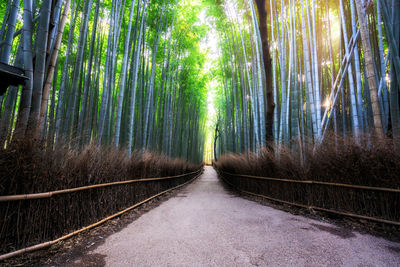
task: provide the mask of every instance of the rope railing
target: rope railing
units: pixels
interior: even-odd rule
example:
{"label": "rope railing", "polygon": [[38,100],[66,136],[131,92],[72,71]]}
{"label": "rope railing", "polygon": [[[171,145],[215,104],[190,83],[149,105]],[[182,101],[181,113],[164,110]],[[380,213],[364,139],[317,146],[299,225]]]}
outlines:
{"label": "rope railing", "polygon": [[[59,194],[80,191],[93,188],[105,187],[107,186],[125,184],[138,182],[155,181],[173,179],[192,175],[196,175],[192,179],[184,183],[156,194],[148,198],[125,209],[107,217],[97,222],[63,236],[51,241],[49,241],[21,249],[8,253],[0,255],[0,261],[1,261],[20,255],[24,253],[31,252],[51,246],[61,241],[65,240],[74,236],[82,232],[90,229],[100,225],[129,211],[140,206],[149,201],[155,198],[165,194],[173,190],[177,189],[186,185],[190,183],[199,177],[202,173],[202,168],[198,170],[193,172],[180,175],[164,177],[152,178],[138,179],[126,181],[103,184],[93,185],[96,187],[88,186],[71,189],[61,190],[51,192],[41,193],[37,194],[19,195],[17,196],[27,196],[29,198],[15,199],[16,196],[10,196],[13,197],[10,201],[18,200],[33,199],[37,199],[37,195],[41,194],[44,196],[40,198],[47,198],[53,196],[55,192]],[[50,196],[47,196],[48,193],[54,193]],[[33,195],[36,197],[30,198]],[[6,199],[1,201],[7,201]]]}
{"label": "rope railing", "polygon": [[391,188],[377,187],[366,186],[358,185],[345,184],[339,183],[326,182],[311,180],[298,180],[292,179],[274,178],[257,176],[241,174],[235,174],[219,170],[218,172],[232,176],[248,178],[253,179],[264,180],[291,183],[312,184],[321,185],[352,188],[355,189],[359,189],[377,191],[400,193],[400,189]]}
{"label": "rope railing", "polygon": [[274,181],[288,183],[296,183],[312,185],[314,184],[319,185],[340,187],[347,188],[368,190],[384,192],[396,193],[400,193],[400,189],[386,188],[374,187],[354,185],[335,183],[324,182],[308,180],[295,180],[275,178],[264,177],[248,175],[239,174],[235,174],[223,171],[216,169],[219,176],[224,182],[232,187],[236,190],[242,193],[266,199],[283,204],[304,208],[310,210],[315,210],[358,219],[362,219],[371,221],[393,225],[400,226],[400,222],[386,219],[368,216],[357,214],[350,212],[345,211],[341,211],[320,207],[314,205],[297,203],[276,198],[244,190],[240,188],[232,183],[228,181],[227,177],[224,177],[227,175],[235,177],[239,177],[253,179],[257,180]]}
{"label": "rope railing", "polygon": [[38,199],[49,198],[56,195],[63,194],[92,189],[105,187],[117,185],[121,185],[140,182],[146,182],[164,180],[174,179],[199,173],[201,170],[202,169],[192,172],[184,174],[172,176],[160,177],[151,178],[135,179],[123,181],[113,182],[93,185],[78,187],[69,189],[57,190],[48,192],[40,193],[26,194],[12,195],[4,196],[0,196],[0,202],[16,201],[21,200]]}

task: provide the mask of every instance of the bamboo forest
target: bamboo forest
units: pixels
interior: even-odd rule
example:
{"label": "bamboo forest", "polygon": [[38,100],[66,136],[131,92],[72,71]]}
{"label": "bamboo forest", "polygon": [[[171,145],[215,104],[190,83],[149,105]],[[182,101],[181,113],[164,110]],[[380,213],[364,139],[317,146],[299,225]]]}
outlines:
{"label": "bamboo forest", "polygon": [[[263,10],[264,22],[258,22],[255,4],[251,1],[166,1],[30,1],[3,1],[1,8],[1,62],[25,69],[27,82],[21,90],[15,85],[1,97],[1,144],[6,147],[16,136],[32,135],[45,142],[48,149],[54,148],[58,143],[73,142],[77,148],[93,142],[122,148],[160,151],[171,157],[179,157],[198,162],[202,162],[207,138],[214,137],[211,128],[219,127],[220,139],[216,140],[218,153],[255,151],[273,139],[278,144],[288,144],[295,139],[299,142],[294,146],[320,143],[328,133],[359,138],[365,134],[391,137],[395,146],[399,148],[400,128],[397,71],[399,67],[397,1],[382,1],[364,3],[360,1],[269,1]],[[207,93],[214,94],[212,112],[208,114]]]}
{"label": "bamboo forest", "polygon": [[[353,227],[373,235],[383,235],[397,254],[389,254],[377,247],[349,246],[348,250],[363,251],[358,261],[341,258],[331,264],[393,266],[399,264],[400,227],[400,0],[0,0],[0,265],[39,265],[64,266],[66,246],[76,246],[77,250],[69,254],[73,261],[86,262],[84,241],[76,241],[80,232],[89,231],[86,242],[96,238],[90,229],[98,226],[113,232],[126,226],[128,221],[133,224],[141,222],[132,213],[154,212],[173,200],[178,188],[185,186],[183,192],[205,192],[204,199],[191,201],[189,193],[180,211],[193,210],[193,227],[211,229],[209,223],[218,217],[222,226],[221,212],[237,209],[233,202],[222,204],[219,194],[231,190],[252,200],[262,199],[258,208],[268,206],[297,214],[297,208],[317,220],[344,221],[340,227]],[[124,262],[107,247],[107,258],[81,265],[136,266],[182,265],[187,266],[249,266],[231,249],[225,256],[210,256],[208,239],[197,256],[188,253],[166,259],[141,250]],[[251,265],[329,265],[321,254],[315,262],[295,246],[291,263],[276,254]],[[173,242],[186,235],[167,234],[174,226],[160,226],[159,239],[172,245],[160,254],[183,250]],[[147,239],[155,233],[147,221],[149,233],[144,239],[132,240],[128,247],[147,247]],[[230,236],[238,238],[247,226],[233,219]],[[150,207],[154,201],[167,201],[154,210],[138,207],[149,200]],[[221,204],[221,211],[215,208],[215,216],[205,213],[201,205],[212,207]],[[244,251],[257,251],[258,246],[241,242]],[[115,250],[133,254],[128,248],[117,246]],[[228,248],[233,245],[215,241],[214,245]],[[110,227],[116,217],[126,221]],[[374,258],[368,249],[382,252]],[[180,225],[179,217],[166,219]],[[243,208],[243,216],[255,216]],[[254,239],[264,236],[254,231]],[[278,234],[285,226],[270,232]],[[190,238],[178,242],[190,242]],[[56,246],[58,252],[50,252]]]}

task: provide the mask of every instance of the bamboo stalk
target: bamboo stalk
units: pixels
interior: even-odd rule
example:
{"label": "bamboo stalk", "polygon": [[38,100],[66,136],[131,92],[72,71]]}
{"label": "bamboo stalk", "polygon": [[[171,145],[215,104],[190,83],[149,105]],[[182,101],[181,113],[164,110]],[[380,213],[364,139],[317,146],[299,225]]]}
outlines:
{"label": "bamboo stalk", "polygon": [[276,181],[292,183],[311,184],[333,186],[350,188],[359,189],[377,191],[389,192],[396,193],[400,193],[400,189],[389,188],[375,187],[365,186],[359,185],[355,185],[336,183],[318,181],[310,180],[296,180],[277,178],[264,177],[248,175],[236,174],[228,173],[230,172],[219,171],[220,173],[224,173],[233,176],[263,180]]}
{"label": "bamboo stalk", "polygon": [[[13,40],[14,39],[23,32],[23,28],[20,29],[14,32],[13,36]],[[32,23],[36,23],[39,20],[40,16],[36,16],[32,21]],[[0,44],[0,48],[2,48],[6,43],[6,41],[1,41]]]}
{"label": "bamboo stalk", "polygon": [[224,178],[222,174],[220,176],[224,182],[225,182],[231,186],[236,190],[242,193],[243,193],[263,198],[277,202],[293,206],[304,208],[311,210],[317,210],[330,213],[351,217],[359,219],[363,219],[393,225],[400,226],[400,222],[383,219],[360,215],[347,212],[343,212],[324,208],[317,207],[312,205],[307,205],[291,202],[278,199],[263,195],[254,193],[248,191],[242,190],[238,188]]}
{"label": "bamboo stalk", "polygon": [[[55,70],[56,63],[60,49],[61,44],[65,25],[67,20],[67,16],[70,8],[70,0],[66,0],[64,9],[58,30],[53,53],[51,54],[48,73],[45,82],[42,95],[41,107],[40,111],[39,122],[39,127],[37,130],[37,134],[39,134],[42,127],[44,128],[43,122],[45,118],[46,107],[47,107],[49,96],[51,84]],[[57,85],[52,85],[55,87]]]}
{"label": "bamboo stalk", "polygon": [[154,178],[150,178],[138,179],[123,181],[115,182],[100,184],[86,186],[69,189],[65,189],[41,193],[27,194],[14,195],[4,196],[0,196],[0,202],[5,202],[23,200],[34,199],[38,199],[49,198],[55,195],[70,193],[80,191],[97,188],[108,187],[108,186],[128,184],[132,183],[141,182],[159,181],[162,180],[175,179],[180,177],[187,176],[194,174],[196,174],[201,171],[201,169],[194,172],[173,176],[162,177]]}
{"label": "bamboo stalk", "polygon": [[[55,240],[46,242],[32,246],[12,252],[6,254],[0,255],[0,261],[28,252],[30,252],[51,246],[59,242],[67,239],[84,231],[88,230],[97,226],[105,222],[121,215],[147,202],[172,190],[177,189],[193,181],[201,175],[201,172],[192,179],[187,182],[172,188],[168,189],[157,194],[123,210],[119,212],[105,218],[95,223],[83,228],[63,236]],[[191,174],[196,173],[195,171]]]}

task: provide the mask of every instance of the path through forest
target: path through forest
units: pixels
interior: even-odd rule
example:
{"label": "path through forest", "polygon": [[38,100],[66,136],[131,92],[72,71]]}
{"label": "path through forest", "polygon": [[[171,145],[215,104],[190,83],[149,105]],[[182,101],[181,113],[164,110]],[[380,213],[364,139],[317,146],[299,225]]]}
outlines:
{"label": "path through forest", "polygon": [[400,262],[400,244],[368,235],[364,235],[326,223],[281,211],[239,197],[226,190],[218,179],[215,171],[207,166],[203,175],[172,198],[145,214],[121,231],[108,237],[105,242],[90,254],[104,255],[107,266],[251,266],[255,265],[280,266],[298,265],[319,266],[355,266],[360,264],[364,266],[397,266]]}

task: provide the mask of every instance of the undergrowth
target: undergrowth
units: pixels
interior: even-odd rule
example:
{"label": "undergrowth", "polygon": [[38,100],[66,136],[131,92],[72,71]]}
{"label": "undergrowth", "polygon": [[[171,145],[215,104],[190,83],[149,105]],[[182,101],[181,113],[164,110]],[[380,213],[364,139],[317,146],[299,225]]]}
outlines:
{"label": "undergrowth", "polygon": [[23,194],[43,192],[89,185],[140,178],[172,176],[195,171],[202,167],[198,164],[192,164],[180,159],[171,159],[164,155],[146,152],[134,151],[131,158],[126,151],[110,148],[103,148],[92,144],[78,151],[70,148],[70,146],[61,146],[54,150],[47,150],[32,140],[15,141],[9,148],[0,150],[0,195]]}
{"label": "undergrowth", "polygon": [[[241,174],[245,174],[268,177],[304,180],[311,180],[331,182],[383,187],[400,188],[400,153],[395,150],[391,139],[377,140],[366,137],[356,142],[351,138],[345,139],[330,137],[321,144],[317,146],[307,146],[301,153],[299,149],[292,149],[282,146],[271,149],[262,149],[258,155],[254,153],[240,154],[228,154],[221,156],[219,160],[214,163],[217,168],[223,171]],[[300,147],[296,144],[296,148]]]}

